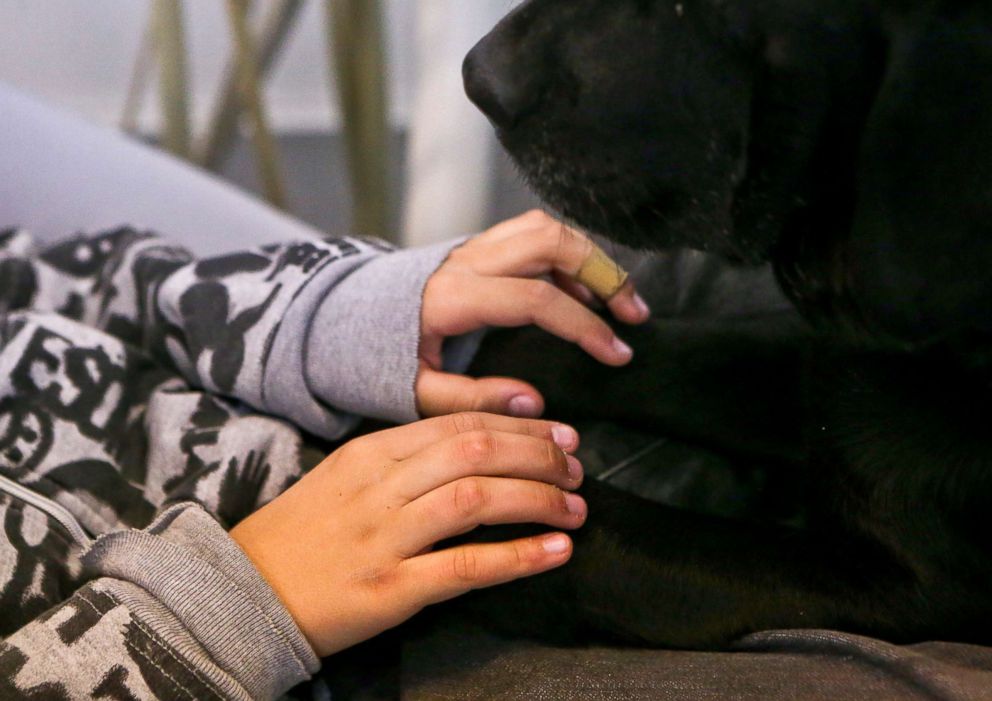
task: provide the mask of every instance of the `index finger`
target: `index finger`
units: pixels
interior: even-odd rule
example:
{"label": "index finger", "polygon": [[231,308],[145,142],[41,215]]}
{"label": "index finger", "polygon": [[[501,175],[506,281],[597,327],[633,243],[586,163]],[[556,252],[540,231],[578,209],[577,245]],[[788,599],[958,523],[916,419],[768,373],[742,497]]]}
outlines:
{"label": "index finger", "polygon": [[487,413],[467,412],[428,419],[379,432],[371,436],[392,460],[404,460],[441,441],[466,433],[483,430],[510,432],[552,441],[565,452],[573,453],[579,446],[579,433],[570,426],[557,422],[517,418]]}
{"label": "index finger", "polygon": [[491,276],[534,277],[555,271],[582,284],[602,300],[616,317],[626,323],[636,324],[646,322],[651,311],[639,296],[624,269],[587,235],[560,222],[546,218],[537,228],[513,228],[510,233],[488,239],[480,238],[474,245],[479,251],[470,264],[477,274]]}

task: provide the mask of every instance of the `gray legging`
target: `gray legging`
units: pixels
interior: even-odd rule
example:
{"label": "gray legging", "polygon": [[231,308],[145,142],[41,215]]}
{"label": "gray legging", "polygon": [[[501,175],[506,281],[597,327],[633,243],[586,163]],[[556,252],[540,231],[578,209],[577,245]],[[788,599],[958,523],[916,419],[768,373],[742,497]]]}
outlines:
{"label": "gray legging", "polygon": [[93,126],[50,108],[0,83],[0,227],[21,226],[30,229],[40,240],[50,240],[83,230],[94,231],[126,224],[158,231],[202,256],[272,242],[320,235],[313,228],[273,209],[207,173],[106,128]]}

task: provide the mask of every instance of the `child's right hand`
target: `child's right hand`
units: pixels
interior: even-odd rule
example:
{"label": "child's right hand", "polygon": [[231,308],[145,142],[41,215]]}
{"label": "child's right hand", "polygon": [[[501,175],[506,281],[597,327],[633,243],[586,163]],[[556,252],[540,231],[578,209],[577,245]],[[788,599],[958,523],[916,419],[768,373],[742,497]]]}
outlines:
{"label": "child's right hand", "polygon": [[572,493],[582,482],[582,467],[572,455],[580,440],[574,429],[556,423],[483,414],[455,414],[357,438],[339,449],[288,491],[240,523],[231,534],[279,596],[320,657],[340,651],[398,625],[427,606],[477,589],[548,571],[569,561],[572,541],[561,533],[501,543],[462,545],[434,552],[435,543],[467,532],[481,525],[533,522],[570,530],[583,525],[588,510],[583,499]]}

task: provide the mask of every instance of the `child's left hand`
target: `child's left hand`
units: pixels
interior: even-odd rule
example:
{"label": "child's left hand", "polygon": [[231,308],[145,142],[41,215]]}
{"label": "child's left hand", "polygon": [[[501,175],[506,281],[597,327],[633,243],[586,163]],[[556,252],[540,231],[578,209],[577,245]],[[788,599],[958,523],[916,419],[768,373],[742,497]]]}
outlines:
{"label": "child's left hand", "polygon": [[[543,398],[532,385],[508,378],[475,379],[441,372],[441,350],[444,339],[488,326],[511,327],[534,324],[562,338],[574,342],[604,364],[621,367],[631,361],[633,352],[588,305],[596,300],[590,291],[573,279],[596,245],[586,236],[537,210],[496,226],[455,250],[427,283],[423,299],[420,350],[421,369],[416,384],[417,405],[422,416],[429,417],[465,411],[479,411],[533,418],[543,414]],[[629,282],[605,303],[616,318],[628,324],[643,324],[651,313]],[[535,279],[550,274],[554,282]]]}

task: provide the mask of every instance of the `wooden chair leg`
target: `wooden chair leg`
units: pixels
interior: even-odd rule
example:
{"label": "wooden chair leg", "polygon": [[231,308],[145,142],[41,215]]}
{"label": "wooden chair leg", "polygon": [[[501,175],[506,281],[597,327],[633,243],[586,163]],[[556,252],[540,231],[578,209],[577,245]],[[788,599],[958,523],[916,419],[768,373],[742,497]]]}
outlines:
{"label": "wooden chair leg", "polygon": [[386,62],[381,1],[377,0],[326,0],[329,55],[336,66],[354,205],[354,228],[356,233],[396,240],[392,223],[392,202],[389,172],[390,159],[386,87]]}
{"label": "wooden chair leg", "polygon": [[126,133],[134,135],[138,133],[141,109],[156,66],[156,56],[158,52],[155,33],[156,26],[153,14],[149,19],[143,31],[127,91],[120,121],[120,129]]}
{"label": "wooden chair leg", "polygon": [[250,120],[252,137],[260,177],[266,197],[271,204],[282,209],[286,209],[286,197],[277,146],[270,130],[259,84],[255,44],[248,25],[247,14],[247,0],[228,0],[227,7],[237,55],[240,95],[243,107]]}
{"label": "wooden chair leg", "polygon": [[155,0],[154,9],[155,35],[160,73],[160,99],[163,122],[162,144],[167,150],[183,158],[189,157],[190,135],[184,24],[181,0]]}
{"label": "wooden chair leg", "polygon": [[[235,50],[225,67],[217,101],[214,107],[207,130],[196,149],[196,159],[199,164],[211,170],[218,170],[230,154],[236,141],[238,126],[242,112],[238,91],[239,79],[237,55]],[[257,34],[255,43],[256,67],[258,78],[263,87],[272,66],[284,47],[290,31],[294,26],[303,5],[303,0],[268,0],[264,5],[266,12]]]}

